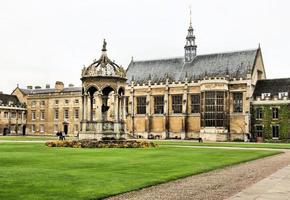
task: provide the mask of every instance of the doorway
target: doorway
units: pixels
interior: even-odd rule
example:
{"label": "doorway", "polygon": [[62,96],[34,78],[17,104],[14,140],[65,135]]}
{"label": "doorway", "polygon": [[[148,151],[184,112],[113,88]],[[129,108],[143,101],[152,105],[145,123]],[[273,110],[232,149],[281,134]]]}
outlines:
{"label": "doorway", "polygon": [[68,133],[68,124],[64,124],[64,132],[66,136]]}
{"label": "doorway", "polygon": [[26,133],[26,125],[23,125],[22,130],[22,135],[25,135]]}

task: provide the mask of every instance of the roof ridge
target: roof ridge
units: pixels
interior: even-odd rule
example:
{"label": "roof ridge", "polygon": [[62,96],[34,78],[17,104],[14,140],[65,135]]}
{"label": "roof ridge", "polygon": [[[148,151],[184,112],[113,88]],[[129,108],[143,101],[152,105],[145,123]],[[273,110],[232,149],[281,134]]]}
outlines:
{"label": "roof ridge", "polygon": [[210,55],[221,54],[225,54],[236,53],[250,51],[256,51],[259,49],[255,48],[250,49],[238,50],[226,51],[214,53],[200,54],[199,54],[195,57],[202,56]]}
{"label": "roof ridge", "polygon": [[133,62],[144,62],[153,61],[166,60],[181,59],[185,58],[182,56],[178,57],[171,57],[161,58],[157,58],[145,60],[133,60]]}

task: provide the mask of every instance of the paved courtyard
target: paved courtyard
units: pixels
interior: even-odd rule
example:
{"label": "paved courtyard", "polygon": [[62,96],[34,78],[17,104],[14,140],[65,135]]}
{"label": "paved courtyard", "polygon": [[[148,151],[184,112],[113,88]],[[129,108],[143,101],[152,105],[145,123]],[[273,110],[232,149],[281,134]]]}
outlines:
{"label": "paved courtyard", "polygon": [[253,185],[232,197],[228,199],[231,200],[283,200],[290,200],[290,165],[287,166],[279,170],[270,176]]}

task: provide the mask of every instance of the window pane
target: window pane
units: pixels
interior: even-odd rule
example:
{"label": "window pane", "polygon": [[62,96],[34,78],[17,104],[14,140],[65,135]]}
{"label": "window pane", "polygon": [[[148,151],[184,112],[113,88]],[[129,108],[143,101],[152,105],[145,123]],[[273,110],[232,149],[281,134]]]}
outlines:
{"label": "window pane", "polygon": [[163,114],[164,112],[164,96],[155,96],[154,99],[154,113],[157,114]]}
{"label": "window pane", "polygon": [[182,113],[182,95],[172,95],[172,109],[173,113]]}
{"label": "window pane", "polygon": [[146,114],[146,97],[142,96],[144,97],[137,97],[137,114]]}
{"label": "window pane", "polygon": [[200,95],[198,94],[193,94],[195,95],[191,95],[191,113],[200,113]]}

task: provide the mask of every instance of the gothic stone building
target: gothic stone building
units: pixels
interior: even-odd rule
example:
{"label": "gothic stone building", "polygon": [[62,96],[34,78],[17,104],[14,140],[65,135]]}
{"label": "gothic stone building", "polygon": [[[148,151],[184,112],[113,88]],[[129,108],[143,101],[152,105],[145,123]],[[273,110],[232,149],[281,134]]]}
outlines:
{"label": "gothic stone building", "polygon": [[[257,81],[266,78],[260,46],[256,49],[202,55],[198,55],[192,25],[190,24],[186,41],[184,57],[155,60],[136,61],[132,60],[126,71],[127,82],[123,104],[123,118],[127,137],[142,138],[192,138],[201,137],[206,140],[232,140],[236,138],[242,139],[246,134],[250,133],[250,107],[251,101]],[[81,88],[72,87],[67,89],[57,85],[52,89],[22,89],[18,88],[13,92],[27,103],[27,120],[28,132],[36,134],[54,134],[57,130],[66,131],[71,135],[75,135],[80,129],[80,119],[82,119],[81,104],[83,92]],[[91,110],[90,118],[95,119],[95,115],[99,113],[100,107],[88,106],[85,110]],[[115,119],[114,112],[109,115],[111,119]],[[96,97],[90,98],[94,102]]]}
{"label": "gothic stone building", "polygon": [[290,78],[285,78],[281,79],[258,80],[255,91],[253,96],[252,109],[252,133],[254,137],[258,141],[269,140],[273,139],[282,140],[290,140],[290,101],[289,97],[290,91]]}
{"label": "gothic stone building", "polygon": [[26,126],[26,109],[25,104],[21,103],[17,97],[17,96],[13,95],[3,94],[1,92],[0,97],[0,134],[4,135],[13,134],[19,134],[23,135],[25,134]]}
{"label": "gothic stone building", "polygon": [[129,64],[127,71],[128,84],[125,95],[128,96],[128,106],[127,129],[129,134],[145,138],[179,138],[183,139],[200,137],[206,140],[232,140],[236,138],[242,139],[246,134],[250,133],[250,108],[251,100],[257,81],[266,78],[260,46],[258,49],[201,55],[197,55],[195,40],[191,24],[186,38],[185,53],[184,57],[155,60],[133,61]]}

